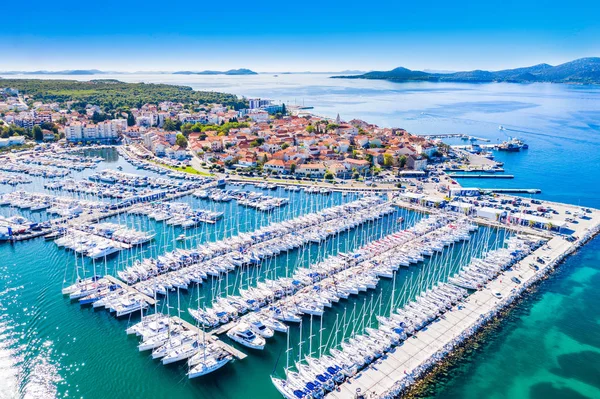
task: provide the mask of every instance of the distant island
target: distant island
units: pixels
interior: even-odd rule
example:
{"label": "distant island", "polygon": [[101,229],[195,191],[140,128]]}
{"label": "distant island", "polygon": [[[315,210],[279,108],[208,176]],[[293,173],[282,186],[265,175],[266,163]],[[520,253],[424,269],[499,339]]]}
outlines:
{"label": "distant island", "polygon": [[257,75],[258,73],[248,69],[240,68],[242,69],[234,69],[226,71],[217,71],[207,70],[198,72],[190,71],[181,71],[173,72],[173,74],[188,75]]}
{"label": "distant island", "polygon": [[[45,70],[29,71],[2,71],[0,74],[5,75],[91,75],[114,74],[132,74],[132,72],[108,71],[103,71],[96,69],[77,69],[75,70],[69,70],[49,71]],[[140,71],[136,73],[169,74],[194,75],[256,75],[258,73],[248,69],[243,68],[239,69],[235,69],[224,71],[214,71],[210,70],[200,71],[178,71],[174,72],[156,71],[148,72],[144,71]]]}
{"label": "distant island", "polygon": [[113,72],[106,72],[95,69],[88,70],[71,70],[49,71],[45,70],[31,71],[6,71],[1,73],[5,75],[13,75],[17,74],[28,75],[86,75],[107,74]]}
{"label": "distant island", "polygon": [[357,75],[333,76],[331,78],[356,79],[366,79],[387,80],[397,82],[426,81],[435,82],[469,82],[476,83],[499,82],[526,83],[538,82],[561,83],[600,84],[600,57],[583,58],[555,66],[547,64],[541,64],[528,67],[496,71],[489,71],[479,70],[449,73],[430,73],[422,71],[415,71],[400,67],[387,71],[375,71]]}

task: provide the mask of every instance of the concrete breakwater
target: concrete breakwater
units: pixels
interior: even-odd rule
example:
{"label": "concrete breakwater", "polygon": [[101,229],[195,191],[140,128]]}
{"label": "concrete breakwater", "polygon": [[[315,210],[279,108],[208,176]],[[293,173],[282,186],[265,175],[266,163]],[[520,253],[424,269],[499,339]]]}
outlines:
{"label": "concrete breakwater", "polygon": [[[523,296],[525,291],[548,275],[567,257],[595,236],[600,230],[596,215],[591,226],[579,234],[580,238],[572,243],[559,236],[554,237],[543,246],[488,283],[486,287],[468,297],[463,303],[429,326],[376,362],[349,381],[339,386],[337,390],[329,394],[328,398],[343,398],[366,397],[392,398],[400,396],[406,392],[456,349],[464,345],[467,340],[499,316],[501,312]],[[540,257],[546,260],[545,264],[535,264],[540,267],[536,271],[528,265]],[[512,279],[519,276],[521,284],[515,284]]]}
{"label": "concrete breakwater", "polygon": [[452,173],[448,174],[449,177],[454,179],[459,178],[467,178],[488,179],[514,179],[514,175],[504,174],[477,174],[457,173]]}

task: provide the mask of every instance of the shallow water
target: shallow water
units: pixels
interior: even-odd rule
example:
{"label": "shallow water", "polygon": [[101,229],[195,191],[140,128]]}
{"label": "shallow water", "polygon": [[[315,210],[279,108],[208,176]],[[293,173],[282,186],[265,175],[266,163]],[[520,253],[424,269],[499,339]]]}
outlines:
{"label": "shallow water", "polygon": [[546,399],[551,398],[600,398],[600,311],[598,307],[600,296],[597,288],[600,283],[600,239],[596,238],[584,249],[566,260],[551,278],[542,282],[532,295],[528,297],[490,332],[486,334],[486,339],[480,347],[469,354],[445,375],[437,378],[423,397],[452,399],[457,398],[471,399],[484,397],[493,399],[516,398]]}

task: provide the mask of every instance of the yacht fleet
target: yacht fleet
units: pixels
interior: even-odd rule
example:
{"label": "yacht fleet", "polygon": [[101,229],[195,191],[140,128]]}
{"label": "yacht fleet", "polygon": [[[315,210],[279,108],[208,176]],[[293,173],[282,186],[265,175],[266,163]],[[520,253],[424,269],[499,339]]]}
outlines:
{"label": "yacht fleet", "polygon": [[[361,370],[394,349],[410,336],[429,325],[444,314],[460,304],[477,285],[489,281],[537,248],[542,242],[535,240],[512,237],[506,241],[506,246],[489,252],[481,258],[476,258],[446,283],[438,282],[398,308],[392,308],[388,316],[377,316],[378,328],[366,327],[359,320],[365,317],[365,313],[354,320],[360,326],[350,336],[330,347],[329,354],[323,354],[322,347],[318,356],[312,357],[312,349],[307,356],[294,364],[294,372],[288,363],[285,369],[285,378],[271,377],[272,382],[277,390],[287,399],[312,398],[321,398],[329,391],[334,390],[337,383],[355,375]],[[373,311],[373,308],[365,307],[364,312]],[[341,328],[336,319],[334,329]]]}
{"label": "yacht fleet", "polygon": [[[128,325],[127,333],[139,337],[138,350],[164,365],[186,363],[187,377],[191,379],[212,373],[231,363],[236,353],[216,336],[256,353],[266,350],[278,334],[287,334],[286,366],[282,376],[272,375],[271,381],[284,398],[304,399],[321,398],[348,378],[353,376],[456,307],[475,290],[481,288],[541,244],[530,237],[511,235],[487,238],[485,244],[471,239],[479,230],[469,217],[440,213],[402,224],[393,203],[383,196],[365,195],[358,199],[325,208],[307,208],[293,219],[291,196],[277,196],[283,191],[319,194],[310,198],[335,198],[329,189],[260,182],[253,187],[265,192],[232,188],[244,184],[235,182],[222,189],[209,179],[197,176],[189,178],[140,161],[129,160],[134,166],[160,173],[163,177],[145,176],[113,170],[94,171],[87,180],[67,179],[45,182],[44,188],[59,195],[15,191],[1,195],[0,204],[30,211],[42,210],[68,219],[83,215],[98,215],[113,210],[118,200],[137,198],[161,192],[183,196],[187,195],[216,203],[233,202],[263,212],[251,212],[269,222],[250,231],[234,229],[222,239],[187,245],[197,226],[210,227],[225,216],[218,204],[211,204],[210,210],[198,209],[185,202],[171,201],[175,195],[132,202],[122,213],[137,215],[173,228],[173,251],[154,252],[154,256],[132,257],[115,268],[118,279],[109,275],[105,260],[112,254],[151,242],[156,233],[136,230],[120,223],[87,220],[78,224],[67,223],[55,228],[55,244],[75,253],[77,279],[63,288],[63,294],[83,306],[106,310],[118,317],[142,316],[140,321]],[[49,178],[67,175],[71,171],[63,166],[72,160],[77,170],[95,169],[100,159],[61,154],[53,156],[20,160],[0,166],[0,182],[18,172]],[[319,339],[319,349],[312,349],[312,321],[327,319],[337,303],[352,300],[355,304],[360,295],[365,305],[359,310],[346,309],[342,317],[337,316],[328,340]],[[187,318],[196,325],[171,316],[170,293],[177,292],[177,312],[182,312],[179,294],[204,283],[210,279],[211,294],[204,302],[189,300]],[[319,249],[318,259],[286,266],[285,274],[268,271],[279,257],[288,257],[293,250],[305,251],[311,246]],[[378,226],[385,222],[394,227],[372,236],[342,252],[338,241],[351,242],[344,234],[365,226]],[[300,355],[290,364],[290,328],[302,330],[310,318],[309,349],[302,353],[303,338],[299,338]],[[398,290],[395,286],[400,269],[422,270],[431,268]],[[393,285],[388,305],[374,295],[387,285]],[[28,223],[28,219],[3,218],[0,223]],[[103,270],[94,263],[82,258],[105,259]],[[339,245],[335,256],[326,255],[336,239]],[[226,280],[231,271],[236,280],[232,291]],[[158,302],[166,302],[166,313],[159,311]],[[56,160],[56,168],[48,168]]]}

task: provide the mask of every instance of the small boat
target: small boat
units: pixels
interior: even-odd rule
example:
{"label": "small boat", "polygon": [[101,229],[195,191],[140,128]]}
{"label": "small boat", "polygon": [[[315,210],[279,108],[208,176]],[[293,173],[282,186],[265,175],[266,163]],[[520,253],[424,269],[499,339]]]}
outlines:
{"label": "small boat", "polygon": [[[208,374],[219,369],[225,365],[232,360],[232,356],[228,354],[220,354],[218,355],[212,355],[204,356],[204,358],[189,370],[188,374],[188,378],[192,379],[201,376]],[[198,356],[199,354],[195,355]]]}
{"label": "small boat", "polygon": [[262,350],[266,342],[264,338],[253,333],[250,328],[246,325],[242,323],[227,332],[227,336],[234,341],[239,343],[249,348],[253,349]]}
{"label": "small boat", "polygon": [[176,239],[176,241],[185,241],[187,237],[185,234],[180,234]]}

